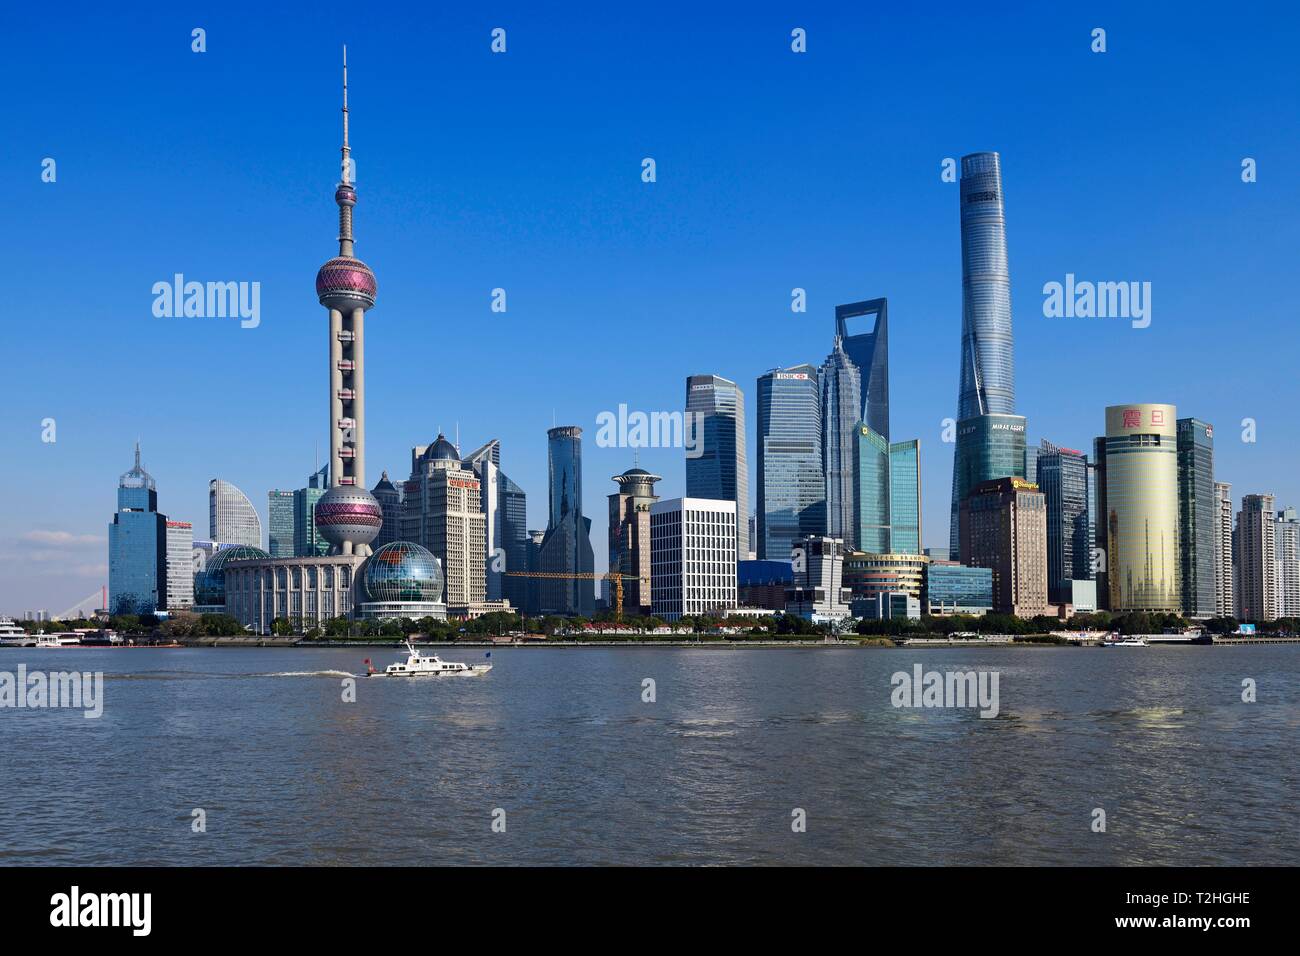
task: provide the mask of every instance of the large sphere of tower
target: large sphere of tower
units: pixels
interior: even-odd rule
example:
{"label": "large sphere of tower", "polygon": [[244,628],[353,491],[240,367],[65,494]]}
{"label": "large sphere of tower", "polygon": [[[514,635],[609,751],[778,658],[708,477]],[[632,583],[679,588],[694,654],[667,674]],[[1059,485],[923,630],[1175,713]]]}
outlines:
{"label": "large sphere of tower", "polygon": [[357,545],[370,545],[380,533],[383,519],[382,507],[376,498],[365,488],[345,486],[337,486],[328,490],[317,502],[315,508],[315,526],[336,552],[346,543],[353,545],[353,551]]}
{"label": "large sphere of tower", "polygon": [[362,261],[350,256],[338,256],[329,260],[320,268],[316,280],[316,290],[320,303],[327,308],[347,314],[359,309],[368,311],[374,307],[377,293],[377,280],[372,270]]}

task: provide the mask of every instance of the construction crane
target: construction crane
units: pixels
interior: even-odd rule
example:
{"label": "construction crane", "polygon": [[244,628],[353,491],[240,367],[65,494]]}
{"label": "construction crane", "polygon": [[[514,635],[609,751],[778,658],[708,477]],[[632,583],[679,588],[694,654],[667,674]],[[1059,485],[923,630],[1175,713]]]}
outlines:
{"label": "construction crane", "polygon": [[623,624],[623,580],[649,582],[649,577],[624,574],[616,572],[598,573],[576,572],[533,572],[507,571],[502,573],[506,575],[539,578],[581,580],[608,580],[612,582],[615,624]]}

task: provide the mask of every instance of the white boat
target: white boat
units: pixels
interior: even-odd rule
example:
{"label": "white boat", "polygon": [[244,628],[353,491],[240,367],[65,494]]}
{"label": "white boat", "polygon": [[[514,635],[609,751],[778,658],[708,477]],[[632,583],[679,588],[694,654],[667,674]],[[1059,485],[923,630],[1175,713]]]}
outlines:
{"label": "white boat", "polygon": [[0,647],[30,647],[35,646],[37,640],[8,618],[0,618]]}
{"label": "white boat", "polygon": [[81,641],[79,635],[73,634],[42,634],[36,636],[34,647],[40,648],[56,648],[79,645]]}
{"label": "white boat", "polygon": [[442,661],[437,655],[421,655],[408,640],[406,646],[409,653],[406,661],[388,665],[383,672],[375,670],[369,659],[366,659],[367,677],[450,677],[454,676],[471,677],[484,675],[492,668],[491,664],[468,665],[463,663]]}
{"label": "white boat", "polygon": [[1131,638],[1123,640],[1115,640],[1103,641],[1100,646],[1107,647],[1144,647],[1149,646],[1148,642],[1141,638]]}

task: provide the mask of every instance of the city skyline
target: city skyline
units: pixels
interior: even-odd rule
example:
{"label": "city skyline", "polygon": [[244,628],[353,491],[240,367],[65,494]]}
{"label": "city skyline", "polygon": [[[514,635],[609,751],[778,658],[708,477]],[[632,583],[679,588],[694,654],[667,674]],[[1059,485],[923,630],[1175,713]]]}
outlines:
{"label": "city skyline", "polygon": [[[681,378],[705,368],[738,383],[747,396],[746,422],[757,421],[753,383],[764,369],[820,362],[826,351],[835,303],[878,297],[893,299],[892,369],[894,432],[919,436],[928,449],[924,464],[926,547],[941,544],[951,446],[939,440],[942,418],[952,415],[952,350],[946,344],[956,336],[960,318],[960,276],[957,246],[956,186],[940,181],[941,160],[971,152],[946,145],[956,141],[1001,153],[1008,188],[1011,276],[1015,289],[1017,411],[1029,418],[1029,442],[1045,436],[1085,449],[1098,433],[1103,407],[1126,400],[1167,402],[1219,429],[1214,478],[1231,483],[1238,503],[1244,494],[1273,493],[1280,508],[1297,502],[1296,477],[1284,465],[1296,442],[1294,421],[1275,413],[1277,399],[1241,373],[1232,338],[1224,329],[1214,351],[1233,396],[1220,398],[1189,370],[1206,367],[1204,336],[1215,332],[1221,307],[1193,301],[1205,293],[1187,294],[1203,286],[1197,273],[1211,267],[1196,259],[1197,242],[1180,232],[1180,252],[1188,257],[1174,271],[1162,254],[1146,249],[1155,243],[1118,242],[1127,252],[1115,258],[1098,255],[1115,237],[1097,232],[1082,251],[1066,238],[1098,224],[1096,209],[1072,212],[1072,230],[1050,222],[1065,207],[1086,202],[1115,213],[1114,199],[1097,200],[1096,193],[1134,173],[1130,166],[1090,176],[1070,175],[1068,162],[1055,156],[1056,169],[1044,169],[1046,150],[991,122],[983,131],[956,126],[936,137],[937,129],[919,134],[927,152],[909,146],[906,161],[887,168],[888,188],[868,182],[853,190],[854,201],[886,205],[877,223],[900,229],[914,206],[924,224],[908,234],[907,255],[881,256],[879,243],[843,230],[841,221],[815,189],[809,198],[813,231],[829,224],[837,244],[825,267],[811,264],[822,244],[811,240],[779,270],[780,282],[751,277],[732,303],[706,299],[713,329],[669,319],[675,298],[674,275],[653,276],[662,265],[663,247],[654,249],[660,263],[636,280],[644,294],[666,296],[655,309],[654,336],[690,336],[684,350],[676,345],[640,350],[641,368],[604,372],[595,330],[601,315],[621,308],[611,290],[584,291],[578,302],[558,284],[538,283],[537,275],[516,284],[509,275],[518,268],[495,255],[500,278],[472,268],[461,278],[449,262],[438,267],[449,297],[434,294],[432,312],[445,320],[432,327],[422,318],[432,311],[416,299],[428,296],[429,282],[411,270],[414,261],[396,245],[418,234],[418,225],[403,219],[399,197],[416,195],[418,204],[427,202],[428,191],[410,191],[411,177],[390,176],[396,154],[411,154],[414,148],[395,138],[394,117],[401,99],[392,64],[378,62],[373,41],[366,59],[364,138],[367,156],[358,178],[367,185],[367,258],[385,263],[386,299],[375,315],[369,353],[371,480],[383,469],[399,476],[410,444],[457,422],[471,446],[494,437],[501,438],[512,476],[531,498],[528,526],[545,527],[545,450],[542,432],[552,423],[552,403],[559,420],[593,430],[596,414],[624,403],[648,411],[680,409]],[[141,435],[159,487],[159,510],[173,520],[202,524],[203,491],[214,474],[244,490],[266,525],[265,495],[274,488],[297,487],[321,436],[319,358],[309,329],[320,328],[303,302],[307,274],[319,261],[319,239],[324,222],[316,197],[337,175],[314,158],[281,149],[268,167],[223,169],[213,165],[211,149],[194,152],[196,167],[214,178],[192,197],[202,210],[225,188],[270,202],[283,223],[261,230],[260,214],[238,201],[250,256],[222,256],[185,221],[169,231],[166,251],[145,238],[129,258],[131,281],[108,280],[115,302],[108,338],[162,377],[174,366],[184,370],[183,379],[163,378],[168,383],[185,382],[192,400],[145,408],[134,392],[126,405],[99,381],[105,331],[90,324],[106,315],[102,309],[79,309],[78,289],[55,288],[37,308],[46,322],[16,325],[19,355],[39,355],[39,337],[52,319],[69,326],[70,341],[59,352],[62,375],[26,362],[18,370],[18,399],[14,415],[4,425],[6,441],[21,466],[34,472],[34,505],[23,514],[0,517],[0,555],[9,561],[0,609],[17,610],[21,602],[58,610],[96,589],[107,580],[105,565],[104,516],[111,512],[112,481],[135,435]],[[47,145],[34,132],[29,105],[19,105],[20,143],[34,150],[30,175],[19,170],[18,223],[32,233],[35,242],[17,252],[18,264],[41,280],[58,264],[71,268],[90,258],[78,254],[75,240],[69,251],[55,253],[40,218],[49,212],[64,230],[79,204],[117,202],[99,192],[111,177],[131,185],[132,196],[160,203],[185,180],[164,175],[135,178],[116,170],[117,159],[90,168],[71,145]],[[1194,170],[1160,170],[1170,183],[1150,183],[1151,172],[1139,173],[1154,198],[1137,208],[1167,215],[1171,235],[1177,218],[1165,203],[1190,190],[1243,210],[1235,219],[1231,210],[1215,209],[1245,235],[1254,235],[1258,218],[1267,214],[1260,193],[1279,205],[1294,188],[1278,179],[1242,184],[1236,167],[1241,157],[1262,152],[1253,145],[1264,139],[1279,148],[1283,133],[1251,131],[1235,155],[1226,152],[1211,163],[1203,151]],[[1157,287],[1155,321],[1149,329],[1132,329],[1126,321],[1046,319],[1041,315],[1039,287],[1070,272],[1118,279],[1151,277]],[[250,280],[264,283],[262,326],[249,330],[219,319],[157,319],[149,313],[148,284],[178,272],[206,280]],[[499,394],[485,401],[483,388],[468,389],[474,377],[453,372],[446,384],[409,409],[398,396],[412,387],[402,349],[426,341],[435,359],[472,368],[484,360],[484,329],[494,322],[508,322],[508,334],[520,338],[504,355],[532,355],[537,363],[516,363],[517,374],[501,373],[493,387]],[[660,189],[668,206],[696,211],[690,220],[719,228],[705,213],[707,202],[697,183],[715,175],[697,162],[674,166],[660,155],[660,182],[641,185],[637,171],[641,156],[658,152],[653,142],[627,145],[628,191],[606,196],[654,224],[656,244],[673,234],[654,206],[661,196],[631,191]],[[1278,249],[1258,248],[1244,258],[1227,248],[1216,262],[1222,274],[1248,269],[1252,280],[1233,290],[1233,307],[1252,315],[1266,336],[1283,337],[1283,313],[1265,301],[1268,289],[1280,305],[1283,271],[1271,265],[1293,226],[1278,221],[1273,233]],[[588,440],[583,513],[601,522],[608,488],[600,477],[630,468],[638,451],[642,465],[664,476],[662,497],[678,497],[685,491],[681,449],[600,448]],[[527,170],[494,170],[494,180],[468,174],[447,150],[434,153],[458,171],[438,174],[444,190],[455,192],[468,180],[477,190],[458,207],[454,220],[492,214],[492,189],[509,191],[533,180]],[[548,361],[559,357],[554,334],[566,320],[590,330],[581,384],[556,390],[546,385]],[[291,55],[308,65],[310,79],[336,83],[337,45],[296,41]],[[314,128],[299,137],[315,154],[331,129],[317,86],[301,98]],[[40,560],[26,566],[18,560],[26,549],[92,566],[74,578],[43,576]],[[1090,375],[1079,394],[1065,394],[1059,383],[1059,363],[1064,354]],[[477,249],[482,241],[462,224],[458,230],[441,223],[442,242],[418,242],[419,249],[448,251],[458,236]],[[812,57],[835,57],[838,42],[811,22]],[[44,185],[35,174],[41,155],[59,157],[59,180]],[[488,292],[499,285],[511,295],[511,311],[500,317],[490,312]],[[789,203],[774,197],[771,186],[749,180],[770,210],[789,212]],[[789,289],[808,289],[808,313],[794,314],[789,311]],[[1235,441],[1247,416],[1258,423],[1257,443]],[[57,421],[57,442],[41,443],[41,422],[49,416]],[[840,189],[862,183],[846,168],[833,165]],[[163,68],[181,74],[204,60],[180,61],[175,54]],[[64,547],[63,537],[100,539],[85,543],[85,562],[75,561],[79,545]],[[536,66],[538,53],[516,45],[510,54]],[[1080,74],[1096,66],[1083,54],[1068,61]],[[302,422],[300,450],[282,424]],[[215,48],[207,55],[221,62],[220,71],[239,68]],[[212,217],[222,232],[236,223],[224,212]],[[604,221],[583,240],[596,242],[611,224]],[[778,148],[774,158],[781,162],[807,162]],[[781,31],[772,27],[772,57],[781,49]],[[618,179],[602,179],[603,190],[623,190]],[[677,264],[699,286],[704,274]],[[580,284],[591,264],[584,267],[567,273]],[[261,409],[278,407],[277,418],[258,419]],[[746,42],[758,42],[752,24],[743,31]],[[354,59],[367,42],[350,39]],[[55,97],[69,80],[55,80],[50,95]],[[596,569],[604,568],[604,549],[596,548]],[[616,156],[602,153],[611,177]],[[258,113],[245,104],[239,115],[256,119]],[[770,273],[777,262],[765,256],[761,269]],[[605,529],[593,522],[592,541],[598,541]],[[466,333],[453,330],[456,318],[470,326]],[[785,65],[774,59],[764,67],[774,73]],[[868,271],[861,263],[880,261],[879,271]],[[553,310],[555,325],[548,328],[544,310]],[[723,265],[735,275],[736,261],[728,257]],[[1132,379],[1139,369],[1144,378],[1138,388]],[[658,123],[660,139],[674,140]],[[687,169],[697,185],[682,183]],[[1132,62],[1116,54],[1115,59],[1134,69]],[[1132,204],[1133,190],[1119,190]],[[269,231],[270,238],[251,235],[255,231]],[[754,501],[754,478],[751,474],[750,501]],[[736,251],[746,247],[732,235]],[[1116,21],[1141,22],[1127,16]]]}

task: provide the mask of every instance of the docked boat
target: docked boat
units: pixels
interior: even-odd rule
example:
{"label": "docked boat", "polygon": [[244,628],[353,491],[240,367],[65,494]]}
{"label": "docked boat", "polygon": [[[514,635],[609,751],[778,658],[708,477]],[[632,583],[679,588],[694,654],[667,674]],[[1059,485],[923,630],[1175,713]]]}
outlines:
{"label": "docked boat", "polygon": [[1105,647],[1145,647],[1149,646],[1147,641],[1139,637],[1131,637],[1123,640],[1113,640],[1103,641],[1100,646]]}
{"label": "docked boat", "polygon": [[481,676],[492,668],[492,664],[481,664],[469,665],[457,662],[444,662],[436,655],[421,655],[409,641],[405,643],[408,651],[407,661],[390,664],[382,671],[376,671],[368,657],[365,661],[367,668],[367,677],[448,677],[460,676],[464,677]]}
{"label": "docked boat", "polygon": [[0,618],[0,647],[30,647],[35,646],[36,640],[33,636],[29,635],[9,618]]}
{"label": "docked boat", "polygon": [[80,635],[63,633],[61,634],[46,634],[36,635],[34,647],[39,648],[57,648],[80,645],[81,641]]}

